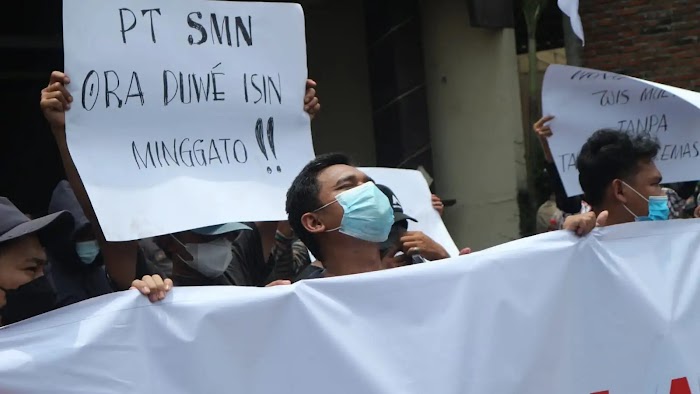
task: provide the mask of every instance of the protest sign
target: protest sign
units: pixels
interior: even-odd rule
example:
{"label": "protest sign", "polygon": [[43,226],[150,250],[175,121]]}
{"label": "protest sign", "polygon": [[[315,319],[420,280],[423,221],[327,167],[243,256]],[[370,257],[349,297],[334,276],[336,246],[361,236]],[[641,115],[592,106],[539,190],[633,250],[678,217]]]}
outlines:
{"label": "protest sign", "polygon": [[0,393],[228,393],[275,394],[281,392],[315,394],[457,393],[674,394],[700,393],[700,253],[700,224],[696,221],[632,223],[598,230],[582,240],[567,231],[544,234],[450,260],[352,276],[302,281],[294,285],[266,289],[237,287],[175,288],[162,303],[151,304],[135,291],[100,297],[0,330]]}
{"label": "protest sign", "polygon": [[581,148],[589,137],[597,130],[605,128],[623,131],[631,135],[643,135],[658,139],[661,148],[655,161],[666,182],[694,181],[700,178],[697,168],[700,164],[700,94],[682,89],[613,73],[569,66],[551,65],[546,71],[542,94],[543,114],[556,117],[550,124],[553,134],[549,142],[556,165],[568,195],[572,196],[582,194],[576,167],[576,160]]}
{"label": "protest sign", "polygon": [[436,210],[432,207],[431,193],[426,180],[421,171],[403,169],[381,168],[360,168],[364,172],[378,184],[385,185],[392,190],[406,214],[417,220],[417,222],[409,221],[409,231],[421,231],[444,247],[451,256],[455,257],[459,255],[459,251]]}
{"label": "protest sign", "polygon": [[286,217],[284,206],[286,190],[303,166],[314,157],[308,115],[302,110],[307,74],[303,10],[299,4],[171,0],[125,0],[118,3],[75,0],[65,0],[63,4],[65,71],[71,79],[68,88],[75,100],[66,117],[68,146],[107,239],[113,241],[130,240],[228,222],[278,220]]}

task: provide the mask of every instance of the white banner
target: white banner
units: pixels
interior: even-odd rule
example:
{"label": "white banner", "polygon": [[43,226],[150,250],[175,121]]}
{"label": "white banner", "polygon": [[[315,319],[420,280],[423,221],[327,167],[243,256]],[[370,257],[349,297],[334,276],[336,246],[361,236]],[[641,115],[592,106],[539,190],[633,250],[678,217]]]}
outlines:
{"label": "white banner", "polygon": [[543,114],[556,117],[550,124],[553,134],[549,141],[556,165],[566,190],[569,196],[582,194],[576,167],[576,159],[584,143],[596,130],[607,128],[624,131],[631,135],[648,135],[659,140],[661,148],[655,161],[666,182],[694,181],[700,179],[700,173],[696,170],[700,164],[700,93],[608,72],[563,65],[550,65],[544,77],[542,97]]}
{"label": "white banner", "polygon": [[365,173],[377,183],[389,187],[394,193],[405,213],[418,221],[416,222],[409,221],[409,231],[421,231],[445,248],[452,257],[459,256],[459,250],[445,226],[439,214],[432,206],[431,192],[423,174],[419,171],[415,170],[384,168],[360,168]]}
{"label": "white banner", "polygon": [[142,238],[226,222],[277,220],[286,218],[284,207],[286,189],[304,165],[314,157],[308,115],[302,110],[307,75],[304,16],[299,4],[172,0],[126,0],[115,2],[64,0],[63,5],[65,71],[71,79],[69,90],[75,99],[66,119],[69,148],[108,241],[120,241]]}
{"label": "white banner", "polygon": [[483,394],[587,394],[608,391],[612,394],[700,394],[700,223],[696,220],[628,224],[599,230],[583,240],[561,231],[513,242],[460,258],[361,275],[304,281],[288,286],[267,289],[234,287],[176,288],[162,303],[152,304],[133,291],[94,299],[0,330],[0,393],[235,393],[374,394],[398,393]]}

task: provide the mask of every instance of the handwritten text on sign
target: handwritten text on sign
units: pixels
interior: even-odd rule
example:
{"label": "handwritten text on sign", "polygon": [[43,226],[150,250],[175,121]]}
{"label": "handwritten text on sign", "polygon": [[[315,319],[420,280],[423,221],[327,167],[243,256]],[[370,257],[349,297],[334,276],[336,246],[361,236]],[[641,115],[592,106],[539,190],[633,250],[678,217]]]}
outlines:
{"label": "handwritten text on sign", "polygon": [[71,79],[69,89],[75,101],[66,117],[69,148],[108,239],[116,241],[140,238],[232,221],[278,220],[284,218],[285,193],[293,178],[313,156],[308,114],[303,113],[303,99],[307,74],[303,11],[296,4],[172,0],[126,1],[110,6],[95,2],[65,0],[64,5],[64,40],[66,72]]}
{"label": "handwritten text on sign", "polygon": [[661,147],[657,159],[657,165],[662,173],[665,181],[672,182],[697,180],[699,176],[696,169],[700,162],[700,94],[677,88],[612,73],[569,66],[553,65],[547,69],[543,87],[543,114],[556,116],[550,125],[554,133],[549,142],[559,173],[569,196],[581,194],[576,163],[579,151],[588,138],[597,130],[605,128],[619,130],[632,135],[644,135],[659,139]]}

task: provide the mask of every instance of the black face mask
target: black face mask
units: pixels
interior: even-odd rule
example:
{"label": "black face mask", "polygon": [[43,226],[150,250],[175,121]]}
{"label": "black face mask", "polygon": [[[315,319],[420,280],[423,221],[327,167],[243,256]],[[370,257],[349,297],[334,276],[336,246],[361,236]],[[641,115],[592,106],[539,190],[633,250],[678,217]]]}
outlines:
{"label": "black face mask", "polygon": [[6,304],[2,312],[2,320],[3,324],[10,324],[24,320],[53,310],[56,306],[56,296],[53,288],[46,275],[44,275],[14,290],[6,290]]}

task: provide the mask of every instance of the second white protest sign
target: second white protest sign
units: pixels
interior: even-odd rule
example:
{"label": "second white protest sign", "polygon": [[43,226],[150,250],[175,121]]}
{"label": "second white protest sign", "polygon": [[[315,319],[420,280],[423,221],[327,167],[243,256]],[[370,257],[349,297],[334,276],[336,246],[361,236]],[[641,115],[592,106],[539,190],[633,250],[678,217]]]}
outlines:
{"label": "second white protest sign", "polygon": [[597,130],[605,128],[623,131],[631,135],[646,135],[659,140],[661,147],[656,162],[666,182],[694,181],[700,178],[697,169],[700,164],[700,94],[681,89],[613,73],[568,66],[550,65],[545,75],[542,97],[543,113],[556,117],[550,124],[553,134],[549,141],[556,165],[568,195],[572,196],[582,194],[576,167],[577,156],[587,139]]}
{"label": "second white protest sign", "polygon": [[72,82],[68,87],[75,101],[66,118],[69,148],[108,241],[123,241],[234,221],[278,220],[284,218],[285,192],[301,168],[314,156],[308,116],[302,111],[307,69],[303,10],[298,4],[171,0],[123,1],[118,4],[64,0],[64,34],[65,70]]}

